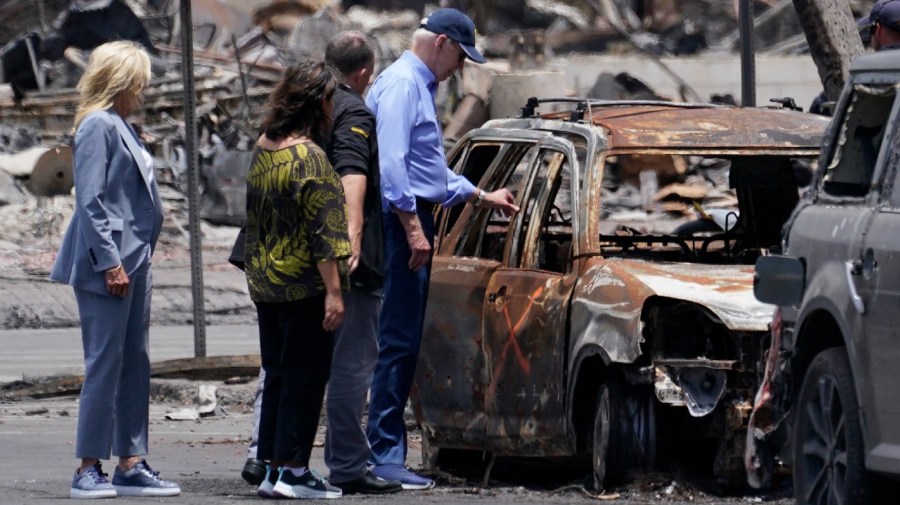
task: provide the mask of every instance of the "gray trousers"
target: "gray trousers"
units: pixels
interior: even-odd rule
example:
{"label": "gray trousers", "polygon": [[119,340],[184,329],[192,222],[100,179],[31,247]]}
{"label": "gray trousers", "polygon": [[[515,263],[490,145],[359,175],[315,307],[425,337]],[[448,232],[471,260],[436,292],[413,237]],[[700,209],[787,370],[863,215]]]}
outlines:
{"label": "gray trousers", "polygon": [[330,472],[329,481],[336,483],[348,482],[363,476],[367,470],[367,464],[370,454],[368,440],[361,424],[366,402],[367,393],[371,385],[378,354],[377,331],[383,297],[358,290],[352,290],[344,295],[345,312],[342,324],[336,332],[331,371],[326,399],[327,433],[325,444],[325,460]]}
{"label": "gray trousers", "polygon": [[150,266],[146,265],[130,276],[130,284],[127,296],[123,298],[109,295],[102,295],[75,288],[75,295],[80,317],[85,367],[85,376],[80,396],[76,443],[76,457],[84,459],[109,459],[111,453],[119,457],[142,455],[148,452],[149,383],[150,367],[148,350],[151,296],[151,279]]}
{"label": "gray trousers", "polygon": [[[329,481],[340,483],[354,480],[366,473],[369,456],[369,447],[367,438],[361,426],[368,390],[371,384],[378,353],[377,342],[378,319],[382,302],[381,296],[353,289],[343,295],[345,311],[342,325],[335,332],[332,365],[326,397],[327,431],[325,446],[325,460],[330,472]],[[255,421],[247,458],[256,458],[259,419],[265,373],[261,368],[254,406]]]}

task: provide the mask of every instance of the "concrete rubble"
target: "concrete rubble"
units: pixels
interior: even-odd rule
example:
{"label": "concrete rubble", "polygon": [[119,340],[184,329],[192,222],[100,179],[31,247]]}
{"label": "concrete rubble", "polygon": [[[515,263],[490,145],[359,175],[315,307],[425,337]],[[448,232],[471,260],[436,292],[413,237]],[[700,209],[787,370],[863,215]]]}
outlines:
{"label": "concrete rubble", "polygon": [[[75,86],[91,48],[106,39],[125,38],[152,43],[153,77],[142,112],[131,118],[154,157],[154,165],[168,214],[160,254],[186,260],[187,185],[179,40],[178,0],[95,0],[90,2],[8,0],[0,5],[0,57],[4,63],[0,96],[0,275],[46,274],[72,209],[71,128],[77,100]],[[467,64],[462,76],[442,85],[438,100],[446,123],[445,139],[448,146],[487,119],[516,115],[528,97],[585,94],[593,98],[710,101],[691,90],[690,83],[675,75],[681,96],[666,96],[626,72],[605,72],[583,90],[561,89],[562,71],[550,63],[558,56],[574,52],[619,54],[632,53],[658,60],[660,56],[734,53],[737,46],[737,0],[499,0],[495,1],[441,0],[439,4],[466,9],[479,26],[479,43],[491,62],[486,65]],[[267,93],[290,61],[307,56],[320,57],[327,39],[338,30],[356,28],[371,35],[376,45],[378,71],[401,54],[423,14],[437,6],[421,0],[192,0],[201,181],[200,215],[204,219],[203,240],[212,247],[226,250],[244,216],[245,190],[243,178]],[[677,166],[657,167],[655,176],[644,183],[626,168],[604,189],[606,218],[644,228],[671,227],[708,209],[735,205],[726,175],[683,158]],[[754,4],[756,50],[784,54],[804,52],[803,43],[786,43],[804,38],[790,0],[756,0]],[[9,324],[68,324],[65,317],[43,321],[40,315],[0,315]],[[870,0],[851,0],[853,14],[869,10]],[[245,295],[243,305],[229,309],[238,314],[248,306]],[[712,99],[735,103],[728,94]],[[659,191],[646,194],[653,183]]]}

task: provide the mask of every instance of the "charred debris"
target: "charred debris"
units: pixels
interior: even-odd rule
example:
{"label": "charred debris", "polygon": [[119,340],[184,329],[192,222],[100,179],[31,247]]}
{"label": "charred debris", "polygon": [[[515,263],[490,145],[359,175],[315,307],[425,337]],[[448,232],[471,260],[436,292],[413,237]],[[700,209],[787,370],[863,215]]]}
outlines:
{"label": "charred debris", "polygon": [[[21,204],[37,197],[68,195],[71,190],[71,127],[77,101],[76,85],[92,48],[108,40],[129,39],[145,44],[153,55],[153,80],[142,111],[131,118],[152,153],[159,182],[169,187],[174,210],[184,209],[183,189],[187,183],[180,62],[178,0],[8,0],[0,4],[0,57],[3,63],[0,96],[0,206]],[[438,5],[418,0],[192,0],[196,94],[201,167],[201,217],[214,224],[237,225],[243,218],[245,169],[265,98],[286,64],[298,58],[321,55],[331,34],[354,27],[371,35],[376,44],[378,70],[400,56],[423,14]],[[465,9],[476,21],[484,51],[490,58],[506,60],[512,71],[540,68],[556,55],[573,52],[642,53],[650,58],[737,50],[737,0],[496,0],[488,2],[441,0],[440,5]],[[625,176],[618,187],[603,188],[611,194],[608,212],[691,215],[708,194],[717,199],[716,206],[729,203],[727,177],[691,177],[698,172],[690,167],[661,168],[658,194],[647,194],[648,188]],[[486,104],[492,100],[491,79],[475,71],[475,78],[454,79],[439,93],[450,143],[492,116]],[[756,51],[794,54],[806,51],[806,42],[791,0],[758,0],[754,2]],[[599,99],[691,99],[690,95],[664,98],[635,77],[623,73],[602,73],[587,95]],[[868,9],[868,0],[850,1],[855,13]],[[709,100],[734,103],[730,96],[713,97]],[[558,85],[544,95],[559,95]]]}

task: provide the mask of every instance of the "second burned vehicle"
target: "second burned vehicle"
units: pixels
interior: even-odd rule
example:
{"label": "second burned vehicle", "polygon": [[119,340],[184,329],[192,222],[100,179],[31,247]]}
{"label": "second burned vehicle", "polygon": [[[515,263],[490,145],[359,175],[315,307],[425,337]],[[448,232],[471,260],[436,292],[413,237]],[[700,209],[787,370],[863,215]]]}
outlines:
{"label": "second burned vehicle", "polygon": [[[597,486],[676,457],[680,443],[722,483],[744,483],[742,456],[745,431],[773,307],[756,301],[752,293],[753,264],[760,255],[779,244],[781,228],[799,198],[794,170],[814,163],[828,119],[785,110],[644,102],[606,102],[570,100],[572,110],[536,117],[532,98],[521,119],[493,120],[463,138],[449,156],[451,167],[489,192],[504,186],[514,193],[521,211],[510,218],[468,203],[439,214],[427,315],[412,405],[422,426],[425,465],[438,465],[447,449],[476,450],[495,455],[590,460]],[[603,219],[603,181],[615,173],[676,163],[723,169],[739,204],[726,217],[724,231],[689,234],[641,232]]]}

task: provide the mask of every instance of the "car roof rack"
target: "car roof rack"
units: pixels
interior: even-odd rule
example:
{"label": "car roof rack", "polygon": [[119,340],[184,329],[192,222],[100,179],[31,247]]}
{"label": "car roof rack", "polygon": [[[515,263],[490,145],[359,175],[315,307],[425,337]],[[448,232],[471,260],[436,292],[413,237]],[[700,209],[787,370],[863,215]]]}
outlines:
{"label": "car roof rack", "polygon": [[521,118],[534,117],[536,109],[542,104],[551,103],[568,103],[577,104],[576,109],[572,111],[571,121],[583,120],[585,111],[590,113],[592,108],[652,105],[683,108],[687,109],[702,108],[726,108],[734,106],[721,104],[679,102],[648,100],[613,100],[595,99],[584,97],[565,97],[545,98],[529,97],[525,106],[521,108]]}

